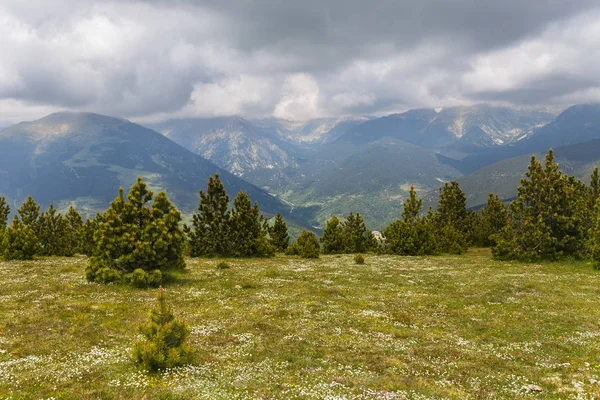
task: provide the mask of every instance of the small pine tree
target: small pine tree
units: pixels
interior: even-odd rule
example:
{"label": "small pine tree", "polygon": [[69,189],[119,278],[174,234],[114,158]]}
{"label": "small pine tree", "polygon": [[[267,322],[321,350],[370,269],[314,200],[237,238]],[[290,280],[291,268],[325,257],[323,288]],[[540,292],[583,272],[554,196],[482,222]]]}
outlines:
{"label": "small pine tree", "polygon": [[230,223],[229,225],[230,213],[228,209],[229,197],[226,192],[218,174],[214,177],[210,176],[207,186],[207,192],[200,191],[200,202],[198,208],[198,212],[193,215],[192,229],[188,230],[190,253],[191,257],[205,256],[228,255],[229,249]]}
{"label": "small pine tree", "polygon": [[80,246],[80,252],[90,257],[93,255],[97,248],[97,243],[94,238],[94,234],[99,228],[104,219],[103,215],[99,213],[92,219],[87,219],[83,225],[81,231],[79,244]]}
{"label": "small pine tree", "polygon": [[169,306],[167,305],[163,288],[160,287],[158,293],[156,306],[150,311],[149,321],[139,326],[139,332],[144,336],[145,340],[136,342],[133,351],[133,355],[137,363],[141,365],[148,371],[153,372],[183,365],[187,363],[191,352],[190,348],[186,343],[190,331],[185,322],[176,320]]}
{"label": "small pine tree", "polygon": [[290,238],[288,234],[287,226],[281,214],[277,212],[273,226],[269,228],[269,233],[271,241],[271,245],[278,251],[283,252],[288,248]]}
{"label": "small pine tree", "polygon": [[119,191],[119,196],[114,200],[97,225],[94,235],[96,246],[86,271],[86,279],[100,283],[125,279],[131,282],[132,274],[137,268],[147,272],[180,269],[185,267],[183,256],[185,237],[179,225],[181,218],[179,211],[170,203],[164,192],[159,193],[151,207],[147,204],[153,199],[153,193],[147,189],[142,179],[138,178],[137,183],[132,186],[126,200],[122,187]]}
{"label": "small pine tree", "polygon": [[375,249],[377,245],[377,242],[371,231],[370,232],[367,228],[359,212],[355,214],[351,213],[342,225],[342,234],[345,250],[348,253],[363,253]]}
{"label": "small pine tree", "polygon": [[83,228],[84,224],[83,219],[81,216],[73,206],[70,206],[68,211],[64,218],[66,223],[66,233],[67,239],[64,244],[69,248],[66,252],[73,254],[79,253],[83,253],[83,248],[86,246],[83,242]]}
{"label": "small pine tree", "polygon": [[496,243],[495,236],[504,229],[508,222],[508,209],[496,194],[490,193],[488,197],[488,202],[477,219],[474,228],[474,243],[483,247],[493,247]]}
{"label": "small pine tree", "polygon": [[2,241],[0,244],[0,255],[5,260],[31,260],[37,251],[38,241],[36,236],[32,229],[24,225],[17,216],[14,216],[12,224],[5,229],[2,237]]}
{"label": "small pine tree", "polygon": [[315,234],[312,232],[304,230],[292,245],[288,247],[285,254],[292,255],[298,255],[304,258],[318,258],[319,254],[320,246]]}
{"label": "small pine tree", "polygon": [[385,249],[386,252],[399,255],[427,255],[436,254],[437,250],[437,242],[435,237],[432,219],[433,211],[430,209],[427,216],[420,216],[422,204],[422,200],[417,198],[413,187],[412,186],[409,196],[404,202],[403,207],[402,219],[394,222],[384,229],[383,233]]}
{"label": "small pine tree", "polygon": [[345,249],[343,237],[343,226],[338,217],[334,215],[327,221],[326,226],[320,239],[322,246],[322,250],[323,254],[338,254],[343,253]]}
{"label": "small pine tree", "polygon": [[402,220],[408,223],[412,223],[416,221],[420,213],[422,206],[422,199],[417,198],[416,191],[414,190],[414,186],[411,186],[408,199],[403,203]]}
{"label": "small pine tree", "polygon": [[68,231],[67,223],[61,214],[57,212],[52,203],[51,203],[47,211],[41,213],[39,217],[38,237],[39,247],[39,255],[46,256],[72,256],[74,253],[71,243],[71,237]]}
{"label": "small pine tree", "polygon": [[600,195],[600,176],[598,168],[599,167],[595,167],[591,175],[590,179],[591,201],[592,206],[594,207],[598,198]]}
{"label": "small pine tree", "polygon": [[595,211],[594,228],[591,234],[591,248],[590,250],[592,262],[594,269],[600,269],[600,200],[596,200]]}
{"label": "small pine tree", "polygon": [[234,200],[234,205],[231,212],[230,223],[230,240],[228,253],[237,256],[268,256],[273,255],[274,250],[268,241],[267,236],[267,222],[260,213],[257,202],[252,205],[250,198],[241,190]]}
{"label": "small pine tree", "polygon": [[32,229],[35,234],[39,234],[39,227],[40,207],[30,195],[27,199],[18,210],[21,221],[25,227]]}
{"label": "small pine tree", "polygon": [[440,191],[440,199],[435,219],[438,233],[438,245],[440,251],[446,253],[459,254],[467,250],[469,243],[470,224],[468,222],[468,213],[466,207],[466,197],[456,181],[444,184]]}
{"label": "small pine tree", "polygon": [[7,202],[5,197],[1,196],[3,197],[0,197],[0,232],[1,232],[5,229],[8,224],[8,219],[10,212],[10,207]]}

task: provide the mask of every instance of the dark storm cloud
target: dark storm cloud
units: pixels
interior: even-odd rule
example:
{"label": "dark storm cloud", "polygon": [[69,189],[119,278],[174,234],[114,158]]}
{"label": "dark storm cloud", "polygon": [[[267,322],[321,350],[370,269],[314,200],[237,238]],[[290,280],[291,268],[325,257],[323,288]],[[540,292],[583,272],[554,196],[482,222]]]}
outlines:
{"label": "dark storm cloud", "polygon": [[443,106],[483,101],[518,105],[547,104],[595,100],[600,91],[600,12],[597,1],[436,0],[374,0],[324,0],[118,1],[33,0],[20,2],[0,0],[0,111],[0,120],[19,119],[59,108],[86,109],[129,117],[158,118],[173,116],[240,114],[252,117],[269,115],[293,119],[343,114],[377,114],[414,107]]}

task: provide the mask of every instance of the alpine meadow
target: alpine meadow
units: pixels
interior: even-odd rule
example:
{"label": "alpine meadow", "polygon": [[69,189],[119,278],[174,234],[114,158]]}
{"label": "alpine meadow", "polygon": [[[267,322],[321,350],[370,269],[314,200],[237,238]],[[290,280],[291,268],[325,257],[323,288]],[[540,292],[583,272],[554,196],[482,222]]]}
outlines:
{"label": "alpine meadow", "polygon": [[0,400],[116,399],[171,400],[401,400],[600,399],[600,6],[594,1],[549,2],[440,0],[205,1],[76,0],[0,0],[0,261]]}

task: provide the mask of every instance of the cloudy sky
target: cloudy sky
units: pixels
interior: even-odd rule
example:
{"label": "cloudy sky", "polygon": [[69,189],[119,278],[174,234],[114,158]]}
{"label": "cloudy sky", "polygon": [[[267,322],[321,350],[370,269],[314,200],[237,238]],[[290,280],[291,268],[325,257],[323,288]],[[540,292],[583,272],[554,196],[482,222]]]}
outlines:
{"label": "cloudy sky", "polygon": [[600,3],[596,0],[269,0],[172,1],[0,0],[0,121],[5,123],[38,118],[56,110],[86,110],[143,121],[174,117],[209,116],[237,114],[248,117],[277,117],[295,120],[352,114],[377,115],[418,107],[434,107],[485,102],[519,106],[565,104],[600,100]]}

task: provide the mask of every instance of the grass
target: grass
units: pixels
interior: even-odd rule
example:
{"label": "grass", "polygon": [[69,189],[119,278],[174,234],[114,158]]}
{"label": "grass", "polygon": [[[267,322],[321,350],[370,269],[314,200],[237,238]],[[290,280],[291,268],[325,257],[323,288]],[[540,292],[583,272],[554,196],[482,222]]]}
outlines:
{"label": "grass", "polygon": [[[508,399],[512,398],[589,399],[600,397],[600,274],[585,263],[522,264],[492,261],[488,250],[475,249],[462,256],[424,257],[369,256],[367,265],[356,265],[352,256],[323,256],[315,261],[280,256],[268,260],[204,259],[188,260],[188,272],[173,277],[166,285],[168,300],[177,315],[191,326],[191,343],[196,351],[192,365],[152,376],[138,369],[129,356],[138,323],[145,320],[156,292],[113,285],[88,284],[83,277],[85,258],[50,258],[27,262],[0,262],[0,398],[20,399],[94,399],[98,398],[197,399]],[[232,268],[221,270],[215,266],[225,260]]]}

